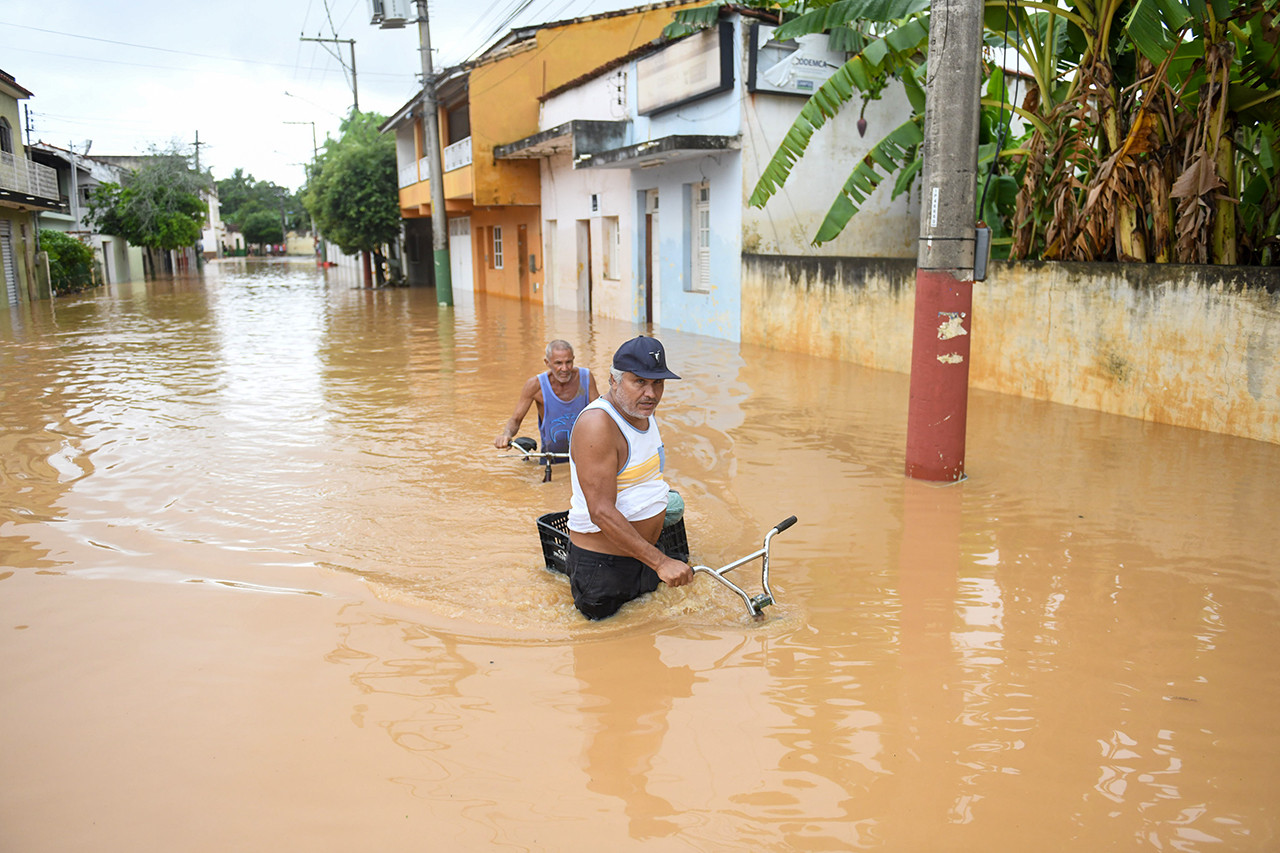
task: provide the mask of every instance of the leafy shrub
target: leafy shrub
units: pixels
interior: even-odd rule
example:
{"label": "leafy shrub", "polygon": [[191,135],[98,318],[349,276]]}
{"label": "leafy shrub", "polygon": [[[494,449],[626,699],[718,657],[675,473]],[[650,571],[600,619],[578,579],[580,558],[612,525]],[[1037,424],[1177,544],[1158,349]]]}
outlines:
{"label": "leafy shrub", "polygon": [[48,253],[52,292],[57,295],[81,292],[98,284],[94,279],[94,254],[91,248],[79,240],[62,232],[42,229],[40,233],[41,248]]}

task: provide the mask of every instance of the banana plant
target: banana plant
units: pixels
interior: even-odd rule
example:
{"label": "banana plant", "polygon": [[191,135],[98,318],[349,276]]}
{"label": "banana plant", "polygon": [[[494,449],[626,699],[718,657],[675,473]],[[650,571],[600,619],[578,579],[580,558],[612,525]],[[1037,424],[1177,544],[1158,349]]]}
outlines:
{"label": "banana plant", "polygon": [[[1132,4],[1103,0],[1073,3],[1069,10],[1026,2],[1007,7],[1021,55],[1029,53],[1046,32],[1065,32],[1071,49],[1063,52],[1057,72],[1066,85],[1047,86],[1048,75],[1036,74],[1037,109],[1047,120],[1024,142],[1026,167],[1015,215],[1014,257],[1084,260],[1175,261],[1199,263],[1274,262],[1274,255],[1251,251],[1241,258],[1238,247],[1266,246],[1266,216],[1240,210],[1243,187],[1275,186],[1274,158],[1258,156],[1257,142],[1275,135],[1240,133],[1247,128],[1275,127],[1277,83],[1275,0],[1235,6],[1223,0],[1140,0]],[[1036,17],[1053,17],[1052,29]],[[1237,223],[1255,230],[1237,234]],[[1244,166],[1248,182],[1236,174]]]}
{"label": "banana plant", "polygon": [[[1274,149],[1280,121],[1279,0],[1073,0],[987,0],[985,18],[988,57],[1006,57],[987,63],[980,143],[981,193],[976,217],[986,220],[1011,257],[1086,260],[1278,263],[1280,241],[1276,231],[1280,165]],[[854,101],[874,99],[892,78],[904,86],[914,114],[874,145],[851,169],[813,240],[817,245],[838,235],[873,190],[894,174],[893,195],[906,191],[919,173],[929,16],[920,0],[799,0],[776,5],[752,0],[780,15],[779,39],[824,32],[851,57],[805,104],[754,188],[749,203],[761,207],[782,187],[816,131]],[[691,29],[716,21],[719,3],[676,14]],[[1015,55],[1019,97],[1007,79]]]}

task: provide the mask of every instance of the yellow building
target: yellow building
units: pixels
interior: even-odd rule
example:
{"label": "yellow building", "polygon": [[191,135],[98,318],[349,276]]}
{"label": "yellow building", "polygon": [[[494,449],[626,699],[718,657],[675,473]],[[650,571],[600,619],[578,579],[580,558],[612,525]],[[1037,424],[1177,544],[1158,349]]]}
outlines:
{"label": "yellow building", "polygon": [[50,297],[47,274],[41,275],[36,253],[39,210],[64,210],[55,169],[31,161],[21,141],[18,102],[32,95],[10,75],[0,70],[0,306],[8,306]]}
{"label": "yellow building", "polygon": [[[455,299],[465,299],[472,292],[494,293],[540,303],[543,299],[543,277],[539,163],[535,161],[494,161],[493,148],[538,133],[540,96],[660,36],[676,9],[706,4],[701,0],[675,0],[514,30],[487,50],[480,58],[442,73],[437,82],[438,115],[443,157],[443,183]],[[405,265],[410,284],[432,284],[431,197],[420,97],[413,98],[383,125],[383,132],[395,131],[400,179],[399,201],[405,224]]]}

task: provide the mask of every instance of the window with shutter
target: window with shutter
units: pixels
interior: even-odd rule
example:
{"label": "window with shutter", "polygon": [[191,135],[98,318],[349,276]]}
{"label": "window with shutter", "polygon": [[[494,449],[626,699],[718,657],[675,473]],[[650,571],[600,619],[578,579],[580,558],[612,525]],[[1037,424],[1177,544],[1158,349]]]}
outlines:
{"label": "window with shutter", "polygon": [[711,244],[710,205],[710,190],[708,182],[693,185],[692,194],[693,204],[692,221],[694,232],[691,279],[693,291],[710,292],[710,248]]}

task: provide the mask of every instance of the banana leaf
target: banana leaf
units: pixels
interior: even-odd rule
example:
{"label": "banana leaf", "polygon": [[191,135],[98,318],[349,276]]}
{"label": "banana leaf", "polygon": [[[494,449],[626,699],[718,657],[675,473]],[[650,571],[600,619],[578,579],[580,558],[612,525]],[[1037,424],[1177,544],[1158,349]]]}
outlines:
{"label": "banana leaf", "polygon": [[[881,184],[887,175],[918,162],[919,147],[923,139],[923,115],[916,115],[885,136],[853,169],[827,213],[813,241],[816,246],[836,238],[869,195]],[[884,175],[877,171],[877,166],[884,170]],[[900,181],[895,190],[902,186]]]}
{"label": "banana leaf", "polygon": [[[902,26],[877,39],[868,46],[868,50],[851,58],[818,88],[805,104],[762,173],[748,202],[753,206],[763,207],[771,196],[784,185],[795,162],[804,154],[814,133],[839,112],[842,107],[855,97],[856,92],[864,92],[873,88],[876,80],[884,75],[886,63],[903,63],[903,79],[913,103],[923,103],[923,91],[915,79],[914,67],[907,65],[906,55],[927,46],[928,30],[916,19],[911,19]],[[868,52],[874,57],[874,61],[867,59]]]}
{"label": "banana leaf", "polygon": [[931,5],[927,0],[840,0],[828,6],[804,13],[782,24],[775,32],[775,39],[786,40],[802,35],[828,32],[834,28],[857,22],[875,22],[884,23],[900,21],[927,10]]}

